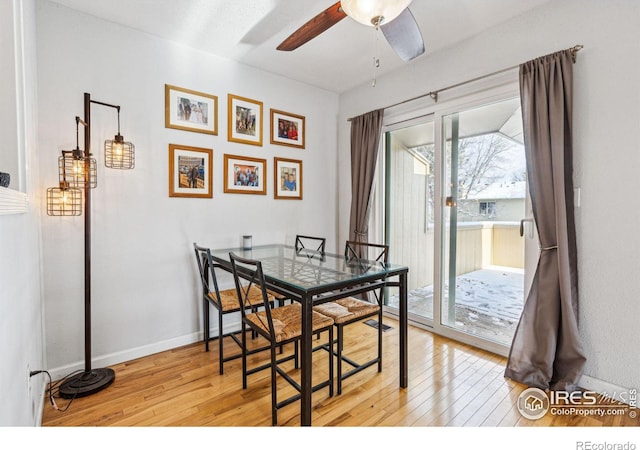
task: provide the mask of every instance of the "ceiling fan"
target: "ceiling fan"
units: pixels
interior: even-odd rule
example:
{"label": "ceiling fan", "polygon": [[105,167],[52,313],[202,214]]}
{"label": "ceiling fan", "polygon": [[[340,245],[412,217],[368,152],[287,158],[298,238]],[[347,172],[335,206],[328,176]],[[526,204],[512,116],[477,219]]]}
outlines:
{"label": "ceiling fan", "polygon": [[424,53],[424,43],[421,33],[413,15],[408,7],[412,0],[343,0],[337,2],[311,19],[292,34],[276,48],[282,51],[292,51],[313,39],[343,19],[348,16],[365,25],[379,27],[390,45],[403,61],[409,61]]}

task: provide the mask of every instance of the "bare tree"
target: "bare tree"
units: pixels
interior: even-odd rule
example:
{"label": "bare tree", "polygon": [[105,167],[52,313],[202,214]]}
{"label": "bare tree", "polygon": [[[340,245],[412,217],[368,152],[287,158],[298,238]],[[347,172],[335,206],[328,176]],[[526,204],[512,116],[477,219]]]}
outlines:
{"label": "bare tree", "polygon": [[[525,168],[512,168],[508,153],[520,145],[497,133],[492,133],[479,136],[460,139],[458,145],[458,188],[457,197],[459,201],[464,201],[481,192],[493,183],[503,180],[508,181],[526,181],[526,173]],[[434,145],[426,145],[414,149],[421,157],[429,167],[427,172],[434,173],[435,158]],[[459,209],[459,214],[472,216],[477,215],[477,206],[473,208],[469,202],[458,203]],[[428,181],[428,206],[431,211],[433,207],[434,179],[430,177]],[[446,157],[448,166],[451,167],[451,154],[449,141]]]}
{"label": "bare tree", "polygon": [[491,184],[505,178],[506,153],[513,149],[515,144],[497,133],[493,133],[481,136],[461,139],[459,144],[458,157],[458,199],[467,199],[472,195],[480,193]]}

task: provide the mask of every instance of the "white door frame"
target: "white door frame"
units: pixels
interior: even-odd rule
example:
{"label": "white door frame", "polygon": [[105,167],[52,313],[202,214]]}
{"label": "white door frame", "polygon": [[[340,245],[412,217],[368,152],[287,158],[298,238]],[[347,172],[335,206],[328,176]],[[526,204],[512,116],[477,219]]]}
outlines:
{"label": "white door frame", "polygon": [[[432,331],[437,334],[504,356],[508,355],[509,347],[502,344],[459,331],[440,324],[443,286],[443,266],[445,247],[443,227],[444,195],[445,172],[442,139],[442,128],[443,116],[520,96],[517,75],[511,74],[508,82],[504,82],[504,77],[493,87],[484,88],[471,93],[461,93],[439,103],[412,108],[406,107],[399,111],[385,112],[383,127],[383,133],[414,125],[432,119],[434,123],[435,149],[435,218],[434,291],[433,320],[409,314],[409,318],[413,325]],[[525,284],[525,295],[530,285],[530,277],[533,273],[538,260],[535,228],[532,223],[527,223],[524,229],[530,237],[525,240],[525,277],[529,276],[529,284]],[[382,239],[384,232],[378,213],[377,224],[372,223],[370,230],[376,230],[375,235]],[[376,207],[384,208],[384,195],[376,195]],[[379,166],[380,174],[384,174],[384,151],[380,151],[381,157]],[[384,176],[379,176],[377,186],[380,192],[384,192]],[[397,315],[397,311],[385,307],[385,314]],[[527,208],[531,205],[528,199]],[[472,88],[467,86],[467,91]],[[384,144],[383,138],[380,145]]]}

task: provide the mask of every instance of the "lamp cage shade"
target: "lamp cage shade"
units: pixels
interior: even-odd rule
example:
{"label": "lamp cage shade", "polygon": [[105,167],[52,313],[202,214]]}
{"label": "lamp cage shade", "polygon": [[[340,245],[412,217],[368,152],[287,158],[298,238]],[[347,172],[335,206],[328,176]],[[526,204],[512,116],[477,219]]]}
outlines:
{"label": "lamp cage shade", "polygon": [[60,183],[68,183],[68,186],[83,189],[88,182],[88,187],[92,189],[97,187],[97,162],[95,158],[86,158],[81,156],[77,156],[78,152],[74,151],[75,156],[70,152],[65,152],[58,158],[59,166],[59,179]]}
{"label": "lamp cage shade", "polygon": [[118,169],[133,169],[135,165],[135,146],[130,142],[125,142],[123,137],[119,134],[115,136],[114,140],[105,140],[105,166],[109,168]]}
{"label": "lamp cage shade", "polygon": [[399,15],[402,11],[408,7],[412,0],[341,0],[341,4],[342,8],[346,14],[358,22],[368,26],[377,26],[383,23],[389,23]]}
{"label": "lamp cage shade", "polygon": [[82,215],[82,190],[77,188],[69,187],[55,187],[47,189],[47,215],[52,216],[78,216]]}

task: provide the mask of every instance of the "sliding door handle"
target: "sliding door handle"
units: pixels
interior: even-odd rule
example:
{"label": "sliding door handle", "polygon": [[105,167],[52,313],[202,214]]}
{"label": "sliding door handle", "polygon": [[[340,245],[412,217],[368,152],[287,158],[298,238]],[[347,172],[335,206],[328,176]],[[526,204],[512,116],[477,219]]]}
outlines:
{"label": "sliding door handle", "polygon": [[[521,237],[525,236],[524,235],[524,226],[525,222],[529,222],[529,223],[533,224],[533,218],[525,218],[520,220],[520,227],[519,232]],[[527,233],[531,235],[533,233]]]}

